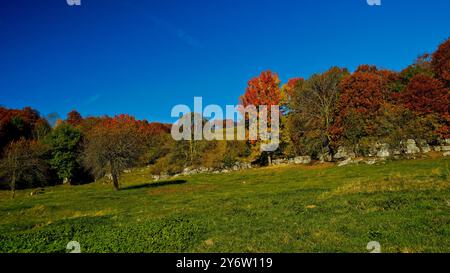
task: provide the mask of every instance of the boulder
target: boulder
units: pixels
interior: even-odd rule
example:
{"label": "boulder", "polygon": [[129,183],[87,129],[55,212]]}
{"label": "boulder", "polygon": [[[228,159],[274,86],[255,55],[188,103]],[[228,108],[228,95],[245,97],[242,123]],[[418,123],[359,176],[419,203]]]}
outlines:
{"label": "boulder", "polygon": [[184,175],[193,175],[198,173],[198,170],[197,169],[193,169],[188,167],[184,169],[182,173]]}
{"label": "boulder", "polygon": [[351,164],[357,164],[363,161],[364,160],[359,158],[357,159],[348,158],[344,160],[339,162],[337,165],[337,166],[342,167],[340,166],[345,166]]}
{"label": "boulder", "polygon": [[450,151],[446,152],[445,153],[444,151],[443,156],[450,156]]}
{"label": "boulder", "polygon": [[293,159],[294,164],[310,164],[311,162],[311,157],[309,156],[298,156]]}
{"label": "boulder", "polygon": [[206,167],[201,167],[197,169],[197,173],[206,173],[210,172],[210,169]]}
{"label": "boulder", "polygon": [[289,160],[284,158],[280,158],[282,159],[276,159],[272,161],[272,165],[279,165],[288,164],[289,162]]}
{"label": "boulder", "polygon": [[386,158],[372,158],[374,159],[370,159],[364,162],[369,165],[373,165],[380,162],[385,162],[386,160]]}
{"label": "boulder", "polygon": [[383,144],[379,145],[379,146],[377,154],[377,157],[384,158],[389,157],[391,154],[389,149],[389,145],[387,144]]}
{"label": "boulder", "polygon": [[417,146],[415,140],[411,139],[409,139],[406,141],[405,152],[407,154],[415,154],[420,153],[420,149]]}
{"label": "boulder", "polygon": [[431,152],[431,148],[428,144],[427,142],[422,140],[423,141],[420,141],[418,142],[420,149],[422,152],[423,153],[427,153]]}
{"label": "boulder", "polygon": [[377,160],[375,159],[369,159],[371,160],[367,160],[366,163],[366,164],[371,165],[373,165],[377,163]]}
{"label": "boulder", "polygon": [[320,162],[322,163],[327,162],[331,162],[333,158],[330,154],[326,153],[322,154],[319,157]]}
{"label": "boulder", "polygon": [[[166,173],[162,173],[159,175],[152,175],[152,178],[154,181],[165,180],[175,177],[175,175],[170,175]],[[184,175],[182,174],[178,174],[178,176]]]}
{"label": "boulder", "polygon": [[343,146],[339,146],[338,149],[337,153],[332,157],[335,159],[341,159],[355,157],[355,153],[349,149]]}
{"label": "boulder", "polygon": [[345,160],[338,163],[337,166],[342,167],[340,166],[345,166],[351,163],[352,161],[352,159],[350,158],[349,158],[345,159]]}
{"label": "boulder", "polygon": [[422,153],[427,153],[431,152],[431,147],[427,144],[423,146],[421,146],[421,149]]}

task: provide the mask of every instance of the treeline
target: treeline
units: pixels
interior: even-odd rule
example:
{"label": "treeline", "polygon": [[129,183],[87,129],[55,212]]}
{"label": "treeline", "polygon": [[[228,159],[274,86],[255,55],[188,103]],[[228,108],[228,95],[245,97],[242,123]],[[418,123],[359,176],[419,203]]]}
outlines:
{"label": "treeline", "polygon": [[241,100],[242,105],[280,105],[283,113],[281,128],[281,147],[272,155],[268,154],[264,156],[280,156],[289,157],[299,155],[308,155],[325,161],[330,160],[340,146],[344,146],[352,150],[357,155],[366,156],[378,144],[388,144],[391,149],[401,149],[407,139],[413,139],[418,142],[433,144],[450,137],[450,116],[449,112],[450,102],[450,38],[432,54],[423,54],[412,64],[400,72],[382,69],[369,65],[361,65],[352,74],[345,68],[333,67],[323,73],[313,75],[307,79],[299,78],[290,79],[287,84],[281,86],[278,76],[270,71],[264,72],[259,76],[249,81],[247,89]]}
{"label": "treeline", "polygon": [[261,141],[216,141],[196,140],[174,141],[170,135],[171,125],[138,120],[128,115],[93,117],[83,117],[76,111],[70,112],[65,120],[61,120],[53,127],[35,110],[28,108],[21,110],[0,108],[0,149],[2,153],[0,164],[0,186],[11,189],[13,196],[16,188],[37,187],[62,183],[76,184],[89,182],[108,175],[115,189],[119,189],[120,174],[126,169],[136,166],[149,166],[154,174],[173,174],[181,172],[187,167],[224,168],[241,161],[253,162],[261,165],[270,164],[271,158],[309,155],[314,159],[330,160],[340,146],[347,146],[358,155],[367,155],[375,144],[385,143],[394,148],[399,147],[407,139],[413,139],[431,144],[450,137],[450,38],[432,54],[423,54],[411,65],[399,72],[382,69],[368,65],[361,65],[352,73],[344,68],[333,67],[322,73],[313,75],[307,79],[295,78],[282,85],[276,73],[268,71],[250,80],[244,94],[240,98],[241,105],[279,105],[281,109],[281,144],[276,152],[260,152]]}
{"label": "treeline", "polygon": [[0,148],[3,152],[0,164],[0,180],[2,188],[10,188],[13,196],[17,188],[40,187],[62,183],[78,184],[91,182],[95,179],[109,174],[115,188],[119,188],[118,177],[123,170],[141,164],[143,165],[149,163],[154,155],[150,147],[155,147],[163,136],[167,136],[170,131],[170,125],[137,120],[133,117],[126,115],[83,118],[77,111],[70,112],[65,120],[59,120],[53,128],[37,111],[30,108],[25,108],[21,110],[8,109],[0,107]]}

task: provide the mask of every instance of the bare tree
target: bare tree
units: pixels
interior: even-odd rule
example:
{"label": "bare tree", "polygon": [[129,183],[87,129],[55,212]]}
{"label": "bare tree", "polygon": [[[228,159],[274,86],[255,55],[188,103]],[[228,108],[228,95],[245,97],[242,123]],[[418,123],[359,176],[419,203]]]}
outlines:
{"label": "bare tree", "polygon": [[22,138],[18,140],[10,142],[5,149],[4,155],[0,163],[0,174],[9,181],[9,186],[11,190],[11,197],[14,198],[18,183],[30,183],[34,180],[44,180],[47,169],[45,161],[41,158],[44,152],[44,147],[36,141],[32,141]]}

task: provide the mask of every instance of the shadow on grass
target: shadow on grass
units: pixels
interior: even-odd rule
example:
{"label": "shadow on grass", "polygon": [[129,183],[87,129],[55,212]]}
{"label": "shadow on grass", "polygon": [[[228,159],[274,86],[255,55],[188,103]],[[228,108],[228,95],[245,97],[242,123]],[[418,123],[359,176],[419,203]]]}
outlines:
{"label": "shadow on grass", "polygon": [[183,184],[187,182],[186,180],[172,180],[170,181],[162,181],[158,182],[148,183],[137,185],[130,186],[122,188],[121,190],[129,190],[138,189],[149,188],[153,188],[171,185],[176,185]]}

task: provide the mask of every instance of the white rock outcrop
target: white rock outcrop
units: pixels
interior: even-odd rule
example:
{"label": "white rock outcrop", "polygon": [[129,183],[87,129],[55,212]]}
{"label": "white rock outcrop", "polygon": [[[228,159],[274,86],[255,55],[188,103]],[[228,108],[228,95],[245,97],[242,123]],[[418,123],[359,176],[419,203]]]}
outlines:
{"label": "white rock outcrop", "polygon": [[408,139],[405,144],[405,153],[408,154],[415,154],[420,153],[420,149],[421,148],[417,147],[415,140],[411,139]]}
{"label": "white rock outcrop", "polygon": [[351,158],[356,156],[354,152],[346,147],[342,146],[341,145],[338,149],[337,153],[333,156],[334,159],[338,159]]}

